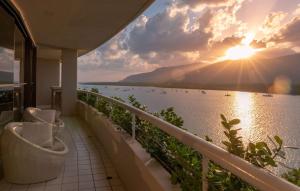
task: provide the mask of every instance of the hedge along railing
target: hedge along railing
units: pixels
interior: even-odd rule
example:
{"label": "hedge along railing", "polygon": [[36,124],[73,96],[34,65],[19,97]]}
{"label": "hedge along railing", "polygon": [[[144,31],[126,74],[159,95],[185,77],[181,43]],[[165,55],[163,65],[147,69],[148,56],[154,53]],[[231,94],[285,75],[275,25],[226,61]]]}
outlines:
{"label": "hedge along railing", "polygon": [[[108,102],[111,106],[116,105],[130,112],[132,116],[132,126],[130,130],[133,139],[137,138],[136,137],[136,119],[137,117],[148,122],[157,127],[169,135],[174,137],[182,143],[194,149],[199,152],[202,156],[202,177],[206,177],[209,170],[209,161],[212,161],[216,164],[229,171],[246,182],[258,189],[262,191],[300,191],[300,188],[279,177],[275,176],[271,174],[265,170],[257,167],[250,163],[234,155],[229,153],[223,149],[192,134],[165,121],[155,116],[123,102],[112,98],[88,91],[82,90],[78,90],[79,93],[85,94],[87,98],[91,96],[95,96],[97,101],[100,98]],[[201,178],[202,184],[202,191],[208,191],[208,183],[207,178]]]}

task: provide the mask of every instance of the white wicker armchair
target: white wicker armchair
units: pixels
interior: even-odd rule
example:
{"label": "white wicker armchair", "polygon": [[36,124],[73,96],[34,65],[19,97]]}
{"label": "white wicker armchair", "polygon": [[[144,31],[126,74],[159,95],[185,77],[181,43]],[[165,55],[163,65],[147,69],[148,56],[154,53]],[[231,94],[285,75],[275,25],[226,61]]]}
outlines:
{"label": "white wicker armchair", "polygon": [[38,108],[30,107],[28,107],[24,112],[23,116],[23,120],[29,122],[42,122],[49,123],[53,125],[53,135],[55,136],[62,137],[62,133],[64,128],[64,123],[60,118],[60,112],[55,110],[42,110]]}
{"label": "white wicker armchair", "polygon": [[52,130],[51,124],[36,122],[19,122],[21,123],[13,122],[6,125],[4,132],[3,132],[1,144],[3,165],[5,178],[8,182],[20,184],[27,184],[36,183],[56,178],[59,174],[64,164],[65,156],[68,152],[68,148],[63,141],[55,137],[53,141]]}

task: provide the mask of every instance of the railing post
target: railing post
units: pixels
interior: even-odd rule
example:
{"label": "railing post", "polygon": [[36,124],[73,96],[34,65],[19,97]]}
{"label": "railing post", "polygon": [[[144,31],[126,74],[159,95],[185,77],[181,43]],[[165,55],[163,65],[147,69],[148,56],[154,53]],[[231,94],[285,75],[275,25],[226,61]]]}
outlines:
{"label": "railing post", "polygon": [[111,102],[109,102],[109,106],[110,110],[109,115],[109,119],[113,119],[112,118],[113,107]]}
{"label": "railing post", "polygon": [[136,115],[134,114],[132,114],[132,138],[134,141],[136,134]]}
{"label": "railing post", "polygon": [[86,91],[86,102],[89,106],[88,101],[89,93],[90,92]]}
{"label": "railing post", "polygon": [[97,109],[99,108],[97,108],[99,101],[99,96],[96,96],[95,106],[93,106]]}
{"label": "railing post", "polygon": [[208,184],[207,177],[208,171],[209,159],[206,157],[202,155],[202,191],[208,191]]}

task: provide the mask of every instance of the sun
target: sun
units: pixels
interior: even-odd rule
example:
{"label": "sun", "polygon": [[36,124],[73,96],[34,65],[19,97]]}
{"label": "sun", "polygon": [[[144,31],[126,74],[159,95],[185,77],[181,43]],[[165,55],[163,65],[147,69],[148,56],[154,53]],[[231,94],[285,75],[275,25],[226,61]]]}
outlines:
{"label": "sun", "polygon": [[237,45],[237,46],[230,48],[226,51],[226,53],[225,58],[230,60],[234,60],[245,59],[250,57],[254,55],[256,51],[255,49],[249,46],[245,45]]}
{"label": "sun", "polygon": [[233,60],[246,59],[252,57],[257,51],[257,49],[251,47],[250,44],[252,42],[254,38],[254,34],[252,33],[248,33],[245,37],[241,42],[240,44],[230,48],[226,51],[226,53],[224,57],[224,60]]}

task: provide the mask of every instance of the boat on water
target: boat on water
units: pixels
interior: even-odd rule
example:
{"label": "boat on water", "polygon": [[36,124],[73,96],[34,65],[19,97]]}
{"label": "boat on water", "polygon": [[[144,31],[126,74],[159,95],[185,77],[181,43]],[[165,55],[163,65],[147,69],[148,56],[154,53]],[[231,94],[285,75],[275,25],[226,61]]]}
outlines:
{"label": "boat on water", "polygon": [[225,96],[231,96],[231,94],[227,93],[226,92]]}

